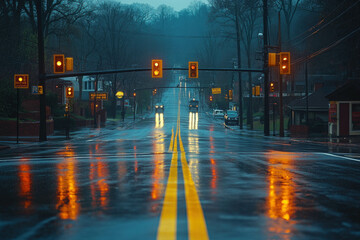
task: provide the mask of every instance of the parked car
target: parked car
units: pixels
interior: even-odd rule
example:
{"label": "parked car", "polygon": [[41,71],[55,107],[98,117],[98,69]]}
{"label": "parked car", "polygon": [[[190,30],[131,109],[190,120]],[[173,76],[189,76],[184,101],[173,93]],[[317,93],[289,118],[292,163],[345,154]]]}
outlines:
{"label": "parked car", "polygon": [[233,124],[237,125],[239,120],[238,115],[239,114],[235,111],[233,110],[229,110],[225,113],[224,118],[225,124],[228,125]]}
{"label": "parked car", "polygon": [[224,116],[224,111],[219,109],[214,109],[213,112],[213,117],[216,118],[223,118]]}
{"label": "parked car", "polygon": [[161,103],[156,103],[155,108],[155,113],[164,113],[164,105]]}

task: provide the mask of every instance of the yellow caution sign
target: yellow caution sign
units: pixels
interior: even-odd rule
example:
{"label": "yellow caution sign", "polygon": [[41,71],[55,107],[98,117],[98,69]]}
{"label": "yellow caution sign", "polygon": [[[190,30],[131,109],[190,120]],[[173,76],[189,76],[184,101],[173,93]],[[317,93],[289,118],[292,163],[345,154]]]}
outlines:
{"label": "yellow caution sign", "polygon": [[212,88],[212,94],[221,94],[221,88]]}

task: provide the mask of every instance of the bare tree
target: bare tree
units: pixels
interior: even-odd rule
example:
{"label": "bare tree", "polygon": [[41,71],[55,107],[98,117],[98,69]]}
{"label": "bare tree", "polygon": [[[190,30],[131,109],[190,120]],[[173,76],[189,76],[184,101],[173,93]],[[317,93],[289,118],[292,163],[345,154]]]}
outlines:
{"label": "bare tree", "polygon": [[[114,69],[122,67],[130,67],[132,56],[131,58],[130,44],[131,40],[130,36],[133,28],[136,24],[135,19],[145,20],[135,15],[133,8],[114,2],[104,2],[99,7],[97,21],[97,26],[99,30],[98,37],[98,41],[100,41],[100,45],[101,53],[104,57],[107,65]],[[112,106],[112,112],[114,119],[116,116],[116,101],[115,94],[118,89],[118,75],[114,73],[112,81],[112,92],[110,93]],[[124,83],[121,87],[125,87]]]}
{"label": "bare tree", "polygon": [[160,5],[157,9],[157,13],[155,18],[155,22],[159,22],[163,28],[161,29],[163,32],[167,24],[171,22],[174,18],[175,17],[175,13],[174,9],[168,6],[163,4],[164,5]]}
{"label": "bare tree", "polygon": [[[222,21],[223,25],[232,27],[235,31],[236,37],[237,52],[238,68],[241,68],[242,64],[241,57],[241,40],[242,26],[240,23],[241,19],[241,5],[242,0],[209,0],[210,3],[213,9],[214,15],[216,19]],[[242,76],[241,72],[238,72],[239,86],[239,123],[241,130],[243,127],[243,104]]]}
{"label": "bare tree", "polygon": [[[88,66],[94,64],[89,64],[91,55],[92,55],[96,52],[96,48],[98,44],[97,40],[95,37],[94,20],[96,16],[92,13],[89,13],[88,15],[79,21],[76,27],[76,33],[73,38],[72,42],[74,42],[75,48],[73,52],[75,52],[77,61],[75,63],[76,68],[80,71],[88,70]],[[82,97],[83,81],[83,77],[79,75],[78,79],[79,85],[79,98],[81,101]]]}
{"label": "bare tree", "polygon": [[[259,16],[260,10],[260,0],[244,0],[243,5],[243,9],[242,13],[240,17],[242,24],[242,32],[241,37],[243,41],[247,58],[247,65],[250,70],[252,66],[251,59],[254,55],[252,47],[253,37],[255,28],[255,24]],[[247,123],[252,130],[253,128],[253,124],[252,89],[252,73],[248,71],[248,87],[249,101],[247,111]]]}
{"label": "bare tree", "polygon": [[[45,38],[51,34],[59,33],[59,30],[63,30],[62,26],[64,22],[69,23],[74,23],[80,18],[87,14],[85,6],[86,0],[74,0],[70,1],[64,0],[47,0],[42,3],[44,11],[43,13],[44,23],[43,22],[44,30],[44,34]],[[36,1],[40,0],[27,0],[24,9],[28,17],[34,32],[38,31],[37,30],[36,17],[37,19],[36,6]]]}
{"label": "bare tree", "polygon": [[[22,32],[21,23],[21,14],[23,10],[25,4],[25,0],[2,0],[0,3],[0,35],[3,37],[0,37],[0,50],[2,54],[0,54],[0,68],[9,69],[12,61],[11,60],[9,64],[9,57],[13,58],[15,62],[19,55],[18,51],[21,43],[21,30]],[[4,72],[0,71],[2,73]]]}
{"label": "bare tree", "polygon": [[291,32],[291,24],[293,20],[298,6],[300,2],[300,0],[274,0],[274,2],[277,6],[278,9],[284,13],[285,18],[287,33],[287,38],[288,42],[290,40]]}

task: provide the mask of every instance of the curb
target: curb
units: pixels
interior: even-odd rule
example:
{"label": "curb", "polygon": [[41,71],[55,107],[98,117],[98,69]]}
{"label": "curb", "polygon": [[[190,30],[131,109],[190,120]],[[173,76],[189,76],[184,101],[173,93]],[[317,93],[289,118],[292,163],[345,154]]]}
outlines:
{"label": "curb", "polygon": [[0,145],[0,151],[3,150],[9,149],[12,147],[4,145]]}

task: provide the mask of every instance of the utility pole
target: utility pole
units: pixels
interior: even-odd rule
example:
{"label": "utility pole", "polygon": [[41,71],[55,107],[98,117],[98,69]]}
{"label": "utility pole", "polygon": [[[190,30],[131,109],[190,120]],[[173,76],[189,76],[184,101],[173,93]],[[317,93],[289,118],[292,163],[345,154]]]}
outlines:
{"label": "utility pole", "polygon": [[275,112],[276,110],[276,106],[275,108],[276,103],[274,100],[272,104],[273,106],[273,115],[272,113],[273,117],[273,136],[275,136],[276,124],[276,116]]}
{"label": "utility pole", "polygon": [[98,122],[97,115],[97,106],[96,108],[97,102],[97,93],[98,79],[98,75],[96,75],[94,83],[94,94],[95,92],[94,101],[94,128],[97,128],[97,123],[98,125],[97,120]]}
{"label": "utility pole", "polygon": [[[240,129],[243,129],[243,110],[242,87],[242,76],[240,71],[238,72],[239,88],[239,125]],[[239,19],[238,6],[236,6],[236,14],[235,19],[236,19],[235,23],[236,23],[237,47],[237,51],[238,67],[239,69],[241,66],[241,49],[240,42],[239,23]]]}
{"label": "utility pole", "polygon": [[[284,125],[283,106],[283,79],[282,74],[279,74],[279,114],[280,120],[279,135],[280,137],[284,137]],[[278,28],[279,28],[278,32],[279,38],[278,36],[279,41],[278,45],[279,49],[279,52],[281,52],[281,19],[280,10],[278,13]]]}
{"label": "utility pole", "polygon": [[267,0],[263,0],[263,25],[264,31],[263,29],[264,35],[264,63],[263,67],[264,75],[264,133],[265,137],[270,135],[269,122],[269,79],[268,58],[268,2]]}
{"label": "utility pole", "polygon": [[122,80],[122,86],[124,90],[124,95],[122,99],[122,109],[121,116],[124,123],[125,117],[125,103],[124,105],[125,101],[124,103],[125,99],[125,94],[126,96],[125,92],[124,77]]}
{"label": "utility pole", "polygon": [[46,128],[46,100],[45,95],[46,97],[45,68],[44,46],[43,25],[43,11],[42,0],[37,0],[36,3],[37,18],[38,32],[38,57],[39,67],[38,71],[39,75],[39,85],[43,87],[43,94],[39,94],[40,108],[40,115],[39,136],[39,141],[46,141],[47,139]]}
{"label": "utility pole", "polygon": [[133,109],[134,110],[133,115],[133,119],[135,122],[136,116],[136,92],[134,88],[134,93],[133,94],[134,98],[133,101],[134,99],[133,104],[134,104]]}
{"label": "utility pole", "polygon": [[309,94],[308,81],[308,58],[307,56],[305,63],[305,79],[306,87],[305,85],[306,90],[305,88],[306,102],[306,125],[309,126],[309,102],[308,98]]}

